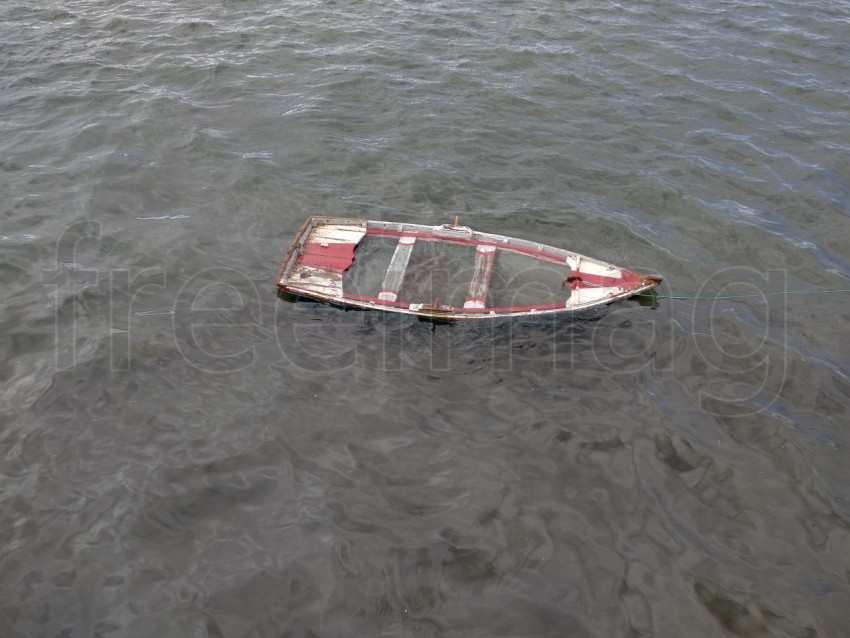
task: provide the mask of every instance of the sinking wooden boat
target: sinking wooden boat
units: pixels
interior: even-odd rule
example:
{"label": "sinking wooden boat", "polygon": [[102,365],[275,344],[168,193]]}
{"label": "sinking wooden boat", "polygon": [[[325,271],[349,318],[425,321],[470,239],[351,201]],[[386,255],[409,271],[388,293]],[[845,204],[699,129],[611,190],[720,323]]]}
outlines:
{"label": "sinking wooden boat", "polygon": [[341,306],[415,315],[431,319],[472,319],[577,312],[599,307],[654,289],[662,278],[634,273],[609,263],[535,242],[476,231],[456,223],[436,226],[346,218],[312,216],[305,221],[283,259],[276,281],[280,291]]}

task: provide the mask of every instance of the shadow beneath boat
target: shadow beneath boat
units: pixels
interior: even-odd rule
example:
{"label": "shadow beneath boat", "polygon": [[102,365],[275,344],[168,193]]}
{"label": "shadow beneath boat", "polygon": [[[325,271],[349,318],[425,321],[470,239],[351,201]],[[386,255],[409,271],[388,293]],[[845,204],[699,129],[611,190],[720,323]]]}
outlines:
{"label": "shadow beneath boat", "polygon": [[640,306],[655,309],[659,309],[659,303],[658,296],[655,290],[651,290],[631,297],[630,300],[637,302]]}

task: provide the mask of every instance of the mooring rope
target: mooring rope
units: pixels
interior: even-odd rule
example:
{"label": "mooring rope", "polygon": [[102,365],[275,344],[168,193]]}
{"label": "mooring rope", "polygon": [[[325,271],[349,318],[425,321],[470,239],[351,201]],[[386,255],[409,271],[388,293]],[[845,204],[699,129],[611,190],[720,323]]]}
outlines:
{"label": "mooring rope", "polygon": [[657,299],[700,301],[711,301],[723,299],[730,299],[758,297],[781,295],[806,294],[819,294],[846,293],[850,292],[850,289],[828,289],[824,290],[804,290],[774,291],[754,293],[747,293],[730,295],[700,296],[676,295],[658,295],[651,292],[640,295],[652,296]]}

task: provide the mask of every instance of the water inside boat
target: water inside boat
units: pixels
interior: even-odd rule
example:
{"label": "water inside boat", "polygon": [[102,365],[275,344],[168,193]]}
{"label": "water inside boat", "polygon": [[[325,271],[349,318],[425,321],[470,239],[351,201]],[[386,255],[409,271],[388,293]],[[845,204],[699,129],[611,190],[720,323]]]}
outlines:
{"label": "water inside boat", "polygon": [[[406,267],[401,269],[397,301],[405,303],[431,303],[438,300],[441,305],[463,308],[476,264],[476,245],[419,239],[409,246]],[[552,303],[567,300],[571,294],[565,282],[572,272],[566,264],[549,263],[528,255],[498,248],[494,253],[489,284],[486,288],[484,306],[500,308]],[[399,248],[398,237],[369,234],[362,238],[354,253],[354,263],[343,274],[343,288],[347,294],[373,298],[377,298],[386,287],[391,266]]]}

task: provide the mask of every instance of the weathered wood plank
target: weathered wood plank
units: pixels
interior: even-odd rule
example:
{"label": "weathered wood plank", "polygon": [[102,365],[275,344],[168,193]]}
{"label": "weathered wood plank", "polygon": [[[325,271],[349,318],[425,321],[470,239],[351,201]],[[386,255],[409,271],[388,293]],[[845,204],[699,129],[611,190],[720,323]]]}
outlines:
{"label": "weathered wood plank", "polygon": [[355,226],[331,225],[316,227],[301,247],[301,253],[298,259],[299,264],[310,267],[337,273],[342,273],[352,265],[354,258],[354,251],[366,232],[364,228]]}
{"label": "weathered wood plank", "polygon": [[571,290],[571,297],[567,300],[565,308],[578,307],[602,300],[613,295],[624,292],[621,287],[579,287]]}
{"label": "weathered wood plank", "polygon": [[575,273],[618,279],[622,277],[622,269],[587,258],[576,255],[567,258],[566,262]]}
{"label": "weathered wood plank", "polygon": [[389,266],[386,272],[379,295],[379,299],[387,301],[396,301],[403,281],[415,241],[415,237],[410,237],[404,236],[399,239]]}
{"label": "weathered wood plank", "polygon": [[305,265],[299,264],[293,268],[287,281],[287,286],[297,291],[310,292],[335,298],[342,298],[342,274],[330,272]]}
{"label": "weathered wood plank", "polygon": [[310,235],[308,242],[321,244],[342,243],[351,243],[358,244],[366,232],[365,228],[354,226],[332,225],[316,227]]}
{"label": "weathered wood plank", "polygon": [[475,258],[472,275],[467,290],[466,298],[464,304],[464,308],[483,308],[485,307],[496,251],[495,246],[483,245],[479,245],[476,249]]}

